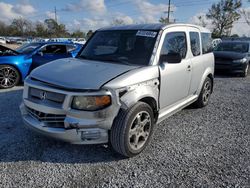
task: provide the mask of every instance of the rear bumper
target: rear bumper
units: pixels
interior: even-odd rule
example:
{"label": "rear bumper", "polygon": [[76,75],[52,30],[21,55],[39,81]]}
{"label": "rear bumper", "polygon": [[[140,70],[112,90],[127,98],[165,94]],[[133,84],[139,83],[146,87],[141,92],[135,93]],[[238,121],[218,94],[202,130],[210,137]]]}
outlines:
{"label": "rear bumper", "polygon": [[90,128],[73,128],[69,129],[61,128],[57,128],[47,127],[44,123],[29,115],[27,109],[24,104],[21,104],[20,107],[24,123],[27,127],[43,135],[48,136],[52,138],[58,139],[62,141],[68,142],[74,144],[96,144],[107,143],[108,141],[108,130],[96,127]]}

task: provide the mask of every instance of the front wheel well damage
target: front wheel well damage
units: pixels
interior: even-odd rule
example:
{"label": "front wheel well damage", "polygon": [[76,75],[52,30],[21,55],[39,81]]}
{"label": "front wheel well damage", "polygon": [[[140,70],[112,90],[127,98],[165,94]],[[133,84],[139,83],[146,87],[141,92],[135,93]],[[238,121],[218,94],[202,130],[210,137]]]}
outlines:
{"label": "front wheel well damage", "polygon": [[157,103],[155,99],[151,97],[146,97],[141,99],[138,101],[143,102],[149,105],[152,109],[154,114],[154,119],[156,123],[158,119],[158,110]]}

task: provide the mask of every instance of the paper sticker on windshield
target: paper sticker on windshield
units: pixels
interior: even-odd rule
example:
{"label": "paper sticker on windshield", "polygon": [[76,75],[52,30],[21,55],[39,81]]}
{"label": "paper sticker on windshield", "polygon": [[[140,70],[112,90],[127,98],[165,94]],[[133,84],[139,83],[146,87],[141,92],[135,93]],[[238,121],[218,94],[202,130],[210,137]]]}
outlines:
{"label": "paper sticker on windshield", "polygon": [[147,37],[155,38],[157,34],[157,32],[151,31],[139,30],[136,35],[136,36],[140,36]]}

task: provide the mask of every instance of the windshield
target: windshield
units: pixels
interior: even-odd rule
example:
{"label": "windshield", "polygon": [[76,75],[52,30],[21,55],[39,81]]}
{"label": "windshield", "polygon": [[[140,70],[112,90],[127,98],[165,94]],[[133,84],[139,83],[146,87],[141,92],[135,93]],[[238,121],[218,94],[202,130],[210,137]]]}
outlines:
{"label": "windshield", "polygon": [[116,30],[114,31],[99,31],[95,33],[81,53],[79,57],[81,58],[93,60],[114,62],[116,63],[132,65],[148,65],[150,60],[150,59],[154,46],[158,33],[158,31],[131,30]]}
{"label": "windshield", "polygon": [[220,43],[215,49],[215,51],[224,51],[237,52],[244,53],[248,52],[249,48],[249,44],[248,43],[238,42],[234,42],[228,43],[230,42],[223,42],[225,43]]}
{"label": "windshield", "polygon": [[20,53],[26,54],[31,53],[35,50],[41,46],[41,44],[37,43],[30,43],[28,44],[22,45],[22,46],[16,49],[16,51],[18,51]]}

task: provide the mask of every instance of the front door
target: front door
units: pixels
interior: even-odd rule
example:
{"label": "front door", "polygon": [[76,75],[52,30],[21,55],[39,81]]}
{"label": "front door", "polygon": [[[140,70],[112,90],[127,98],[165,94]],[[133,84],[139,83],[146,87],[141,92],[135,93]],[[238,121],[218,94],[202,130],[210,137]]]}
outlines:
{"label": "front door", "polygon": [[177,103],[188,96],[190,86],[191,78],[191,61],[189,57],[188,45],[187,38],[187,32],[185,28],[181,29],[178,28],[178,31],[171,31],[170,27],[165,34],[163,33],[164,40],[162,45],[161,54],[167,54],[170,52],[179,53],[183,59],[180,63],[172,64],[165,62],[159,65],[161,85],[160,83],[160,109],[166,109],[172,105]]}
{"label": "front door", "polygon": [[66,45],[56,45],[52,44],[54,45],[47,45],[41,48],[42,49],[37,52],[39,53],[34,54],[32,58],[32,67],[33,69],[37,67],[52,61],[58,59],[70,57],[72,56],[71,54],[67,52],[67,50]]}

